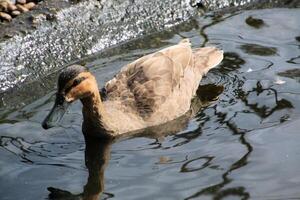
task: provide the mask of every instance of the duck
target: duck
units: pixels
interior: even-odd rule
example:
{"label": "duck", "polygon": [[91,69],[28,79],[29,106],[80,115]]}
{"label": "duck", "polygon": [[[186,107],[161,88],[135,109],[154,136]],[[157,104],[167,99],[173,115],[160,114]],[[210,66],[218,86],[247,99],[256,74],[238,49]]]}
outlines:
{"label": "duck", "polygon": [[94,136],[104,136],[113,137],[132,132],[138,132],[150,127],[158,126],[173,120],[182,116],[190,110],[191,106],[191,101],[196,94],[197,89],[203,76],[211,69],[217,66],[223,59],[223,51],[215,47],[192,48],[189,39],[183,39],[177,44],[144,56],[126,65],[109,81],[100,90],[95,77],[86,67],[79,65],[72,65],[65,68],[59,75],[55,102],[53,107],[42,123],[42,128],[47,129],[56,126],[62,118],[68,107],[71,103],[80,100],[83,106],[82,111],[83,117],[82,132]]}

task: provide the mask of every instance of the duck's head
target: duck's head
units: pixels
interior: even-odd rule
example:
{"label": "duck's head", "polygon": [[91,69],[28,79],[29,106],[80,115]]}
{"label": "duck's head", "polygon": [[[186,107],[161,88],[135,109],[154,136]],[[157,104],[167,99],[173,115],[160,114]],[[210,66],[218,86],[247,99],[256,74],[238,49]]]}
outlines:
{"label": "duck's head", "polygon": [[53,127],[60,121],[64,114],[67,109],[68,105],[78,99],[82,99],[92,95],[94,91],[98,91],[97,83],[95,77],[89,72],[87,68],[79,65],[72,65],[63,70],[59,76],[58,81],[58,90],[56,94],[56,99],[54,105],[52,109],[43,122],[42,125],[43,128],[46,129]]}

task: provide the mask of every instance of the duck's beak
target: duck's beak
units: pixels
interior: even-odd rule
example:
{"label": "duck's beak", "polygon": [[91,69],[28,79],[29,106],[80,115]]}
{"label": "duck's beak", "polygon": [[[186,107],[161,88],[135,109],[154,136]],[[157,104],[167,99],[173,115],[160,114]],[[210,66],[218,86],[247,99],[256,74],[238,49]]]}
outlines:
{"label": "duck's beak", "polygon": [[42,124],[42,126],[44,129],[48,129],[53,127],[57,125],[62,118],[68,107],[70,103],[67,102],[62,94],[57,94],[56,97],[55,103],[52,109],[45,119]]}

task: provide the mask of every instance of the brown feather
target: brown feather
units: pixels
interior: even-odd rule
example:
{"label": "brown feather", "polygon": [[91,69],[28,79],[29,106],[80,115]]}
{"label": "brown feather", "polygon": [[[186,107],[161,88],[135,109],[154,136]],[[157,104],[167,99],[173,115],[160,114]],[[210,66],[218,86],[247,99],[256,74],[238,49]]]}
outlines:
{"label": "brown feather", "polygon": [[[167,113],[172,111],[161,111],[161,108],[169,97],[179,91],[182,84],[187,88],[183,88],[180,90],[191,90],[191,92],[186,92],[186,95],[183,94],[184,97],[175,97],[178,98],[187,98],[184,104],[190,105],[190,100],[195,93],[202,76],[204,74],[222,60],[222,52],[212,47],[192,51],[189,40],[185,39],[177,45],[164,49],[160,51],[143,57],[123,67],[117,76],[107,83],[105,87],[107,91],[108,101],[118,101],[125,106],[125,110],[128,112],[134,112],[138,114],[146,120],[151,118],[154,115],[159,115],[158,111],[162,113]],[[193,77],[189,77],[193,80],[186,80],[185,73],[189,76],[189,71],[193,71],[194,73]],[[170,102],[171,104],[176,104],[176,102]],[[188,85],[184,83],[188,81]]]}

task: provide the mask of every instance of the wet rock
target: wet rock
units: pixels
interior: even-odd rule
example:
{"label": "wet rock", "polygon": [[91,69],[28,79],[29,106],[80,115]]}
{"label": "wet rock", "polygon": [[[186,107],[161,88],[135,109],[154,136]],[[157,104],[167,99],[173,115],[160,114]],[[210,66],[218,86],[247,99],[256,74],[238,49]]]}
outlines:
{"label": "wet rock", "polygon": [[0,19],[6,20],[7,21],[11,21],[12,19],[11,15],[8,14],[3,12],[0,12]]}
{"label": "wet rock", "polygon": [[255,18],[251,16],[249,17],[244,21],[246,21],[246,25],[247,24],[250,26],[258,29],[264,26],[265,24],[263,20],[258,18]]}

